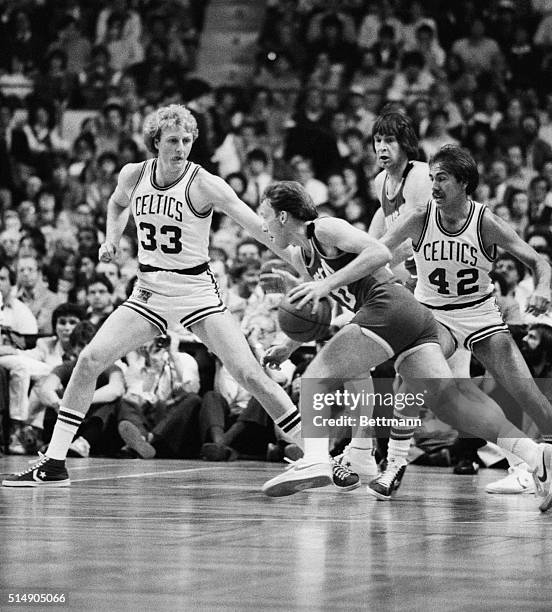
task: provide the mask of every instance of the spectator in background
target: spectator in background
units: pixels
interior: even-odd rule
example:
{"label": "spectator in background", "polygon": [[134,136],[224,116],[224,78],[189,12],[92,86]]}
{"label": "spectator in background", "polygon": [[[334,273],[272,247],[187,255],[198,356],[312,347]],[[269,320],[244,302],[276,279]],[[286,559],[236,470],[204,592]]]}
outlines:
{"label": "spectator in background", "polygon": [[90,207],[92,214],[105,216],[107,209],[107,202],[117,183],[119,161],[116,153],[109,151],[105,151],[98,156],[95,169],[94,175],[90,176],[85,185],[85,198],[86,204]]}
{"label": "spectator in background", "polygon": [[537,50],[530,39],[527,27],[523,23],[519,23],[514,27],[513,36],[504,47],[505,54],[505,58],[511,73],[509,83],[513,91],[522,91],[527,88],[535,86],[538,83],[540,59]]}
{"label": "spectator in background", "polygon": [[504,201],[509,207],[511,214],[511,225],[519,236],[523,238],[529,223],[528,215],[529,205],[528,195],[526,190],[512,190]]}
{"label": "spectator in background", "polygon": [[383,73],[389,77],[394,73],[399,63],[399,47],[396,41],[396,30],[392,25],[384,24],[379,29],[375,38],[376,42],[372,44],[367,48],[375,54],[376,60],[376,65]]}
{"label": "spectator in background", "polygon": [[37,322],[38,328],[38,333],[42,335],[50,335],[53,330],[51,325],[52,319],[52,313],[54,309],[62,300],[60,296],[50,291],[43,279],[39,261],[36,256],[20,254],[18,259],[16,268],[17,298],[23,303],[27,305],[33,314]]}
{"label": "spectator in background", "polygon": [[308,80],[308,86],[317,88],[325,92],[337,92],[341,87],[343,76],[343,67],[339,64],[331,64],[328,52],[319,52],[314,59],[314,64]]}
{"label": "spectator in background", "polygon": [[132,9],[128,0],[113,0],[109,4],[109,6],[104,8],[99,12],[96,23],[96,44],[102,43],[106,36],[109,26],[109,20],[112,15],[118,15],[122,20],[122,29],[121,36],[126,40],[140,40],[142,36],[142,21],[139,13]]}
{"label": "spectator in background", "polygon": [[[100,374],[96,382],[96,388],[91,405],[75,436],[70,448],[72,456],[87,457],[91,454],[113,454],[120,445],[120,439],[116,436],[115,421],[118,402],[125,390],[123,373],[117,365],[112,365]],[[53,369],[38,386],[36,395],[41,407],[45,412],[43,422],[43,441],[49,443],[60,406],[61,397],[75,366],[77,356],[90,341],[97,330],[89,321],[82,321],[75,326],[70,336],[70,354],[65,362]]]}
{"label": "spectator in background", "polygon": [[236,263],[245,263],[251,261],[261,261],[261,246],[254,238],[244,238],[236,245]]}
{"label": "spectator in background", "polygon": [[327,201],[328,195],[328,189],[325,183],[315,178],[310,160],[296,155],[291,161],[291,166],[294,172],[294,180],[297,180],[305,189],[314,202],[315,206],[317,206]]}
{"label": "spectator in background", "polygon": [[417,51],[423,56],[427,70],[436,78],[442,78],[445,76],[444,67],[446,56],[437,39],[434,24],[427,21],[423,21],[415,28],[415,41],[408,50]]}
{"label": "spectator in background", "polygon": [[550,226],[552,219],[552,195],[550,191],[550,183],[544,176],[537,176],[530,181],[528,190],[529,204],[529,224],[532,226],[541,226],[546,227]]}
{"label": "spectator in background", "polygon": [[381,35],[383,26],[389,29],[388,30],[392,34],[391,38],[396,44],[398,49],[403,43],[403,24],[394,13],[390,0],[371,0],[367,3],[365,15],[359,29],[357,40],[358,47],[367,48],[374,44],[374,40],[378,39]]}
{"label": "spectator in background", "polygon": [[521,119],[523,115],[523,106],[521,100],[517,97],[509,98],[506,108],[505,116],[496,128],[495,138],[497,147],[504,151],[512,144],[521,144],[523,141],[523,133],[521,127]]}
{"label": "spectator in background", "polygon": [[107,21],[107,27],[104,38],[98,42],[106,46],[110,56],[110,67],[116,75],[120,73],[130,66],[141,62],[144,58],[144,50],[139,40],[132,37],[125,37],[123,32],[124,24],[124,18],[123,14],[112,12]]}
{"label": "spectator in background", "polygon": [[390,101],[399,101],[409,105],[414,102],[417,98],[427,95],[434,82],[434,78],[425,66],[425,61],[423,55],[417,51],[411,51],[404,54],[401,61],[401,69],[394,77],[390,87],[387,92],[387,99]]}
{"label": "spectator in background", "polygon": [[262,149],[257,148],[250,151],[246,154],[246,172],[248,177],[247,186],[243,196],[244,201],[248,203],[253,209],[257,208],[260,202],[260,198],[266,188],[273,180],[268,168],[269,162],[267,155]]}
{"label": "spectator in background", "polygon": [[169,336],[159,336],[139,350],[129,353],[127,357],[128,367],[126,374],[127,391],[122,399],[118,415],[118,431],[127,448],[142,458],[162,457],[179,459],[197,457],[199,453],[198,416],[201,399],[197,394],[199,390],[199,372],[197,363],[191,355],[176,351]]}
{"label": "spectator in background", "polygon": [[37,68],[38,63],[40,56],[40,42],[37,35],[32,29],[30,20],[27,11],[23,9],[16,9],[8,16],[9,22],[9,26],[7,30],[7,39],[5,42],[3,56],[1,60],[5,71],[9,74],[18,74],[32,76]]}
{"label": "spectator in background", "polygon": [[526,273],[525,266],[517,259],[508,253],[502,253],[496,259],[494,265],[493,272],[501,275],[504,281],[501,291],[502,296],[515,299],[519,306],[522,318],[526,315],[525,310],[527,304],[527,300],[531,292],[523,288],[520,288],[520,284],[523,280]]}
{"label": "spectator in background", "polygon": [[61,18],[57,27],[57,38],[50,46],[48,50],[59,49],[65,53],[67,59],[67,63],[66,67],[69,72],[75,75],[80,74],[87,66],[91,55],[92,45],[89,39],[82,34],[81,27],[75,16],[66,12]]}
{"label": "spectator in background", "polygon": [[[92,276],[89,280],[86,288],[87,320],[91,322],[98,329],[114,309],[114,288],[110,280],[103,274],[93,272]],[[94,267],[96,262],[93,262]]]}
{"label": "spectator in background", "polygon": [[445,111],[437,110],[432,113],[426,137],[420,141],[420,146],[423,150],[428,160],[444,145],[448,144],[459,145],[458,141],[451,135],[447,128],[448,117]]}
{"label": "spectator in background", "polygon": [[211,159],[215,150],[216,139],[215,124],[215,118],[213,113],[214,99],[213,87],[207,82],[201,79],[195,78],[187,81],[183,89],[187,103],[188,108],[196,120],[199,135],[195,140],[190,153],[190,159],[209,170],[213,169]]}
{"label": "spectator in background", "polygon": [[501,204],[505,201],[507,193],[511,189],[507,182],[508,173],[506,160],[499,158],[493,160],[489,169],[487,180],[490,189],[489,200],[492,208],[497,205]]}
{"label": "spectator in background", "polygon": [[36,320],[29,308],[14,296],[12,289],[15,285],[15,274],[6,266],[5,262],[0,262],[0,295],[3,305],[0,314],[0,366],[9,371],[9,404],[10,426],[10,443],[15,451],[20,451],[20,439],[21,433],[28,417],[28,379],[27,374],[21,366],[18,356],[21,351],[35,346],[38,329]]}
{"label": "spectator in background", "polygon": [[54,309],[51,319],[51,327],[54,331],[54,335],[38,339],[35,348],[22,351],[13,357],[14,365],[17,369],[21,384],[22,401],[25,402],[28,394],[28,423],[12,441],[10,453],[15,454],[35,453],[41,435],[38,430],[43,430],[44,411],[40,407],[36,391],[37,385],[33,387],[29,396],[30,381],[40,381],[43,377],[48,375],[53,368],[62,364],[64,355],[71,353],[70,335],[77,324],[84,319],[85,313],[83,308],[75,304],[63,303]]}
{"label": "spectator in background", "polygon": [[28,116],[27,121],[13,131],[11,151],[15,160],[25,163],[35,168],[40,177],[47,178],[50,171],[52,154],[68,151],[68,144],[60,136],[59,127],[55,113],[54,108],[46,102],[34,99],[30,101],[28,108]]}
{"label": "spectator in background", "polygon": [[51,174],[50,179],[46,186],[49,191],[54,195],[56,203],[56,212],[65,211],[73,211],[79,203],[84,200],[84,187],[81,182],[70,177],[69,172],[69,162],[66,156],[62,155],[57,155],[51,161]]}
{"label": "spectator in background", "polygon": [[126,128],[126,114],[121,102],[118,98],[109,98],[103,106],[100,127],[95,139],[96,151],[97,155],[108,152],[115,156],[118,151],[119,146],[122,139],[128,136]]}
{"label": "spectator in background", "polygon": [[[200,435],[203,442],[200,453],[203,458],[212,461],[226,461],[238,458],[266,458],[269,444],[276,441],[273,422],[260,404],[231,377],[225,367],[217,361],[217,368],[215,376],[214,390],[206,393],[203,398],[200,415]],[[272,345],[278,332],[275,319],[267,314],[258,314],[249,318],[246,334],[249,342],[256,356],[260,360],[262,353]],[[281,364],[280,370],[264,369],[281,386],[288,387],[291,383],[294,367],[289,360]],[[287,453],[297,451],[294,444],[293,451],[289,448]],[[283,451],[278,460],[283,458]]]}
{"label": "spectator in background", "polygon": [[460,57],[467,69],[471,70],[477,75],[491,72],[496,57],[501,55],[500,48],[495,40],[485,35],[485,26],[483,20],[478,17],[473,20],[470,29],[469,37],[459,39],[455,41],[452,47],[452,52]]}
{"label": "spectator in background", "polygon": [[137,251],[136,241],[131,237],[125,234],[123,234],[120,241],[117,255],[122,281],[127,282],[136,275],[138,270]]}
{"label": "spectator in background", "polygon": [[78,79],[77,75],[68,69],[68,58],[66,52],[59,48],[54,48],[47,55],[44,60],[42,68],[39,74],[35,79],[34,94],[41,99],[53,105],[54,112],[61,113],[67,108],[76,108],[80,106],[81,102]]}
{"label": "spectator in background", "polygon": [[459,100],[460,121],[455,127],[450,129],[451,136],[457,140],[463,146],[469,148],[472,144],[475,133],[480,130],[484,130],[489,131],[487,124],[479,120],[475,111],[475,103],[472,95],[463,95]]}
{"label": "spectator in background", "polygon": [[96,275],[105,275],[111,283],[114,289],[113,292],[113,296],[114,304],[118,305],[127,299],[126,288],[127,282],[122,280],[119,266],[115,261],[107,262],[100,261],[96,264],[95,271]]}
{"label": "spectator in background", "polygon": [[359,65],[353,74],[351,81],[351,91],[355,90],[364,95],[368,94],[374,97],[376,101],[376,107],[380,103],[387,80],[387,76],[382,69],[378,66],[376,52],[372,49],[363,49],[361,55]]}
{"label": "spectator in background", "polygon": [[536,171],[541,172],[546,160],[552,159],[552,147],[538,136],[540,125],[539,119],[537,115],[527,113],[521,119],[521,133],[522,139],[520,143],[525,147],[527,164],[528,168]]}
{"label": "spectator in background", "polygon": [[512,144],[507,148],[508,174],[507,183],[516,190],[527,191],[531,180],[537,175],[537,172],[527,167],[525,157],[521,146]]}
{"label": "spectator in background", "polygon": [[92,49],[90,61],[79,75],[80,85],[80,89],[83,100],[83,107],[91,109],[101,109],[105,102],[112,86],[114,82],[115,74],[110,65],[111,62],[110,53],[104,45],[97,45]]}
{"label": "spectator in background", "polygon": [[145,52],[145,56],[143,60],[134,64],[127,68],[127,72],[133,77],[136,83],[137,92],[140,98],[144,99],[151,103],[155,103],[160,100],[163,92],[171,87],[176,89],[182,92],[183,80],[184,74],[177,64],[168,60],[166,46],[164,42],[157,40],[152,40],[146,48]]}
{"label": "spectator in background", "polygon": [[346,114],[347,128],[355,128],[361,131],[365,138],[370,137],[375,119],[375,114],[371,111],[366,102],[366,96],[363,89],[357,86],[351,86],[345,99],[344,108]]}
{"label": "spectator in background", "polygon": [[312,62],[320,53],[327,53],[330,62],[333,66],[339,65],[345,78],[350,78],[354,60],[357,48],[355,43],[349,42],[345,39],[343,29],[343,23],[336,14],[327,14],[320,22],[321,31],[320,36],[313,41],[309,46],[308,51],[309,56]]}

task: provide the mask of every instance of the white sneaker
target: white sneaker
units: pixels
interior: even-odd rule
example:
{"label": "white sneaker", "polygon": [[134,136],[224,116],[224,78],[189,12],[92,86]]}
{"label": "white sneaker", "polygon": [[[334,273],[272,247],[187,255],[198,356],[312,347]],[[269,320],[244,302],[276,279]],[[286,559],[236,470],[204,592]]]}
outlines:
{"label": "white sneaker", "polygon": [[88,458],[90,454],[90,443],[86,439],[82,437],[77,437],[71,444],[69,448],[76,456],[84,458]]}
{"label": "white sneaker", "polygon": [[525,493],[530,494],[535,494],[535,485],[531,473],[522,467],[517,466],[508,468],[508,476],[487,485],[485,489],[487,493],[496,494],[521,494]]}
{"label": "white sneaker", "polygon": [[332,470],[330,461],[318,462],[307,461],[304,459],[300,459],[294,462],[291,462],[284,472],[268,481],[263,485],[262,490],[267,496],[278,497],[291,495],[305,489],[323,487],[332,484]]}
{"label": "white sneaker", "polygon": [[370,480],[378,475],[378,468],[373,453],[373,449],[362,449],[354,447],[348,444],[341,455],[335,457],[335,461],[344,466],[351,471],[357,473],[362,479]]}
{"label": "white sneaker", "polygon": [[539,506],[540,512],[545,512],[552,507],[552,445],[543,443],[538,445],[542,453],[537,466],[532,474],[536,489],[537,495],[545,498]]}

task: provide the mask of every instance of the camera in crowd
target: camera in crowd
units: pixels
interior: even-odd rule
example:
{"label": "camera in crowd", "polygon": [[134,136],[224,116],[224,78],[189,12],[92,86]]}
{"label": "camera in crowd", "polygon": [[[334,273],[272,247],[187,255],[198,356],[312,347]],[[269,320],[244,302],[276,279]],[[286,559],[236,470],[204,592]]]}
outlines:
{"label": "camera in crowd", "polygon": [[152,347],[156,351],[169,348],[171,343],[171,337],[168,335],[159,335],[154,339]]}

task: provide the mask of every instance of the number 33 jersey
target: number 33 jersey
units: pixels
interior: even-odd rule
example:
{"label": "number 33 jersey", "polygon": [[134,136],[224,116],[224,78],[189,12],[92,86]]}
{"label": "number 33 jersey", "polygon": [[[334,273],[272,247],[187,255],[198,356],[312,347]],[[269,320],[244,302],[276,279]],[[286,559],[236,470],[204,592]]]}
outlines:
{"label": "number 33 jersey", "polygon": [[138,260],[140,264],[166,269],[182,269],[191,268],[208,261],[208,244],[212,213],[211,209],[201,214],[194,206],[190,198],[190,186],[201,167],[195,163],[187,162],[181,176],[171,184],[164,187],[157,184],[155,177],[157,159],[151,159],[144,162],[140,176],[130,198],[132,213],[137,227],[138,247]]}
{"label": "number 33 jersey", "polygon": [[414,295],[421,303],[437,310],[449,310],[463,308],[483,302],[492,294],[493,285],[489,275],[496,255],[496,246],[490,253],[485,249],[481,233],[483,215],[486,209],[485,205],[470,200],[470,210],[464,225],[457,231],[448,231],[443,225],[438,208],[434,201],[429,201],[424,226],[418,243],[413,246],[415,260],[418,273],[418,280]]}

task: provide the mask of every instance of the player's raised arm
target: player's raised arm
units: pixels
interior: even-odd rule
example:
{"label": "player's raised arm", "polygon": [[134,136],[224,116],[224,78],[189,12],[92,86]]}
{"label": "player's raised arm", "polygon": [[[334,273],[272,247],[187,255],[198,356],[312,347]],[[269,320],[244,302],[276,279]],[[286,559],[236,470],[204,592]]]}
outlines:
{"label": "player's raised arm", "polygon": [[120,171],[116,188],[112,195],[110,196],[107,207],[106,228],[106,235],[105,242],[100,246],[99,253],[99,257],[100,261],[109,262],[115,257],[119,242],[123,232],[128,222],[130,211],[129,207],[131,194],[139,178],[143,163],[136,164],[132,163],[124,166]]}
{"label": "player's raised arm", "polygon": [[487,209],[482,220],[482,234],[486,239],[485,250],[492,254],[495,244],[517,258],[521,262],[531,269],[535,280],[535,289],[529,300],[527,311],[536,315],[546,312],[550,306],[551,300],[551,279],[552,269],[546,259],[520,238],[512,228],[501,219]]}
{"label": "player's raised arm", "polygon": [[421,237],[427,213],[427,206],[418,206],[410,209],[400,216],[390,229],[379,239],[393,254],[394,252],[410,238],[415,249]]}

